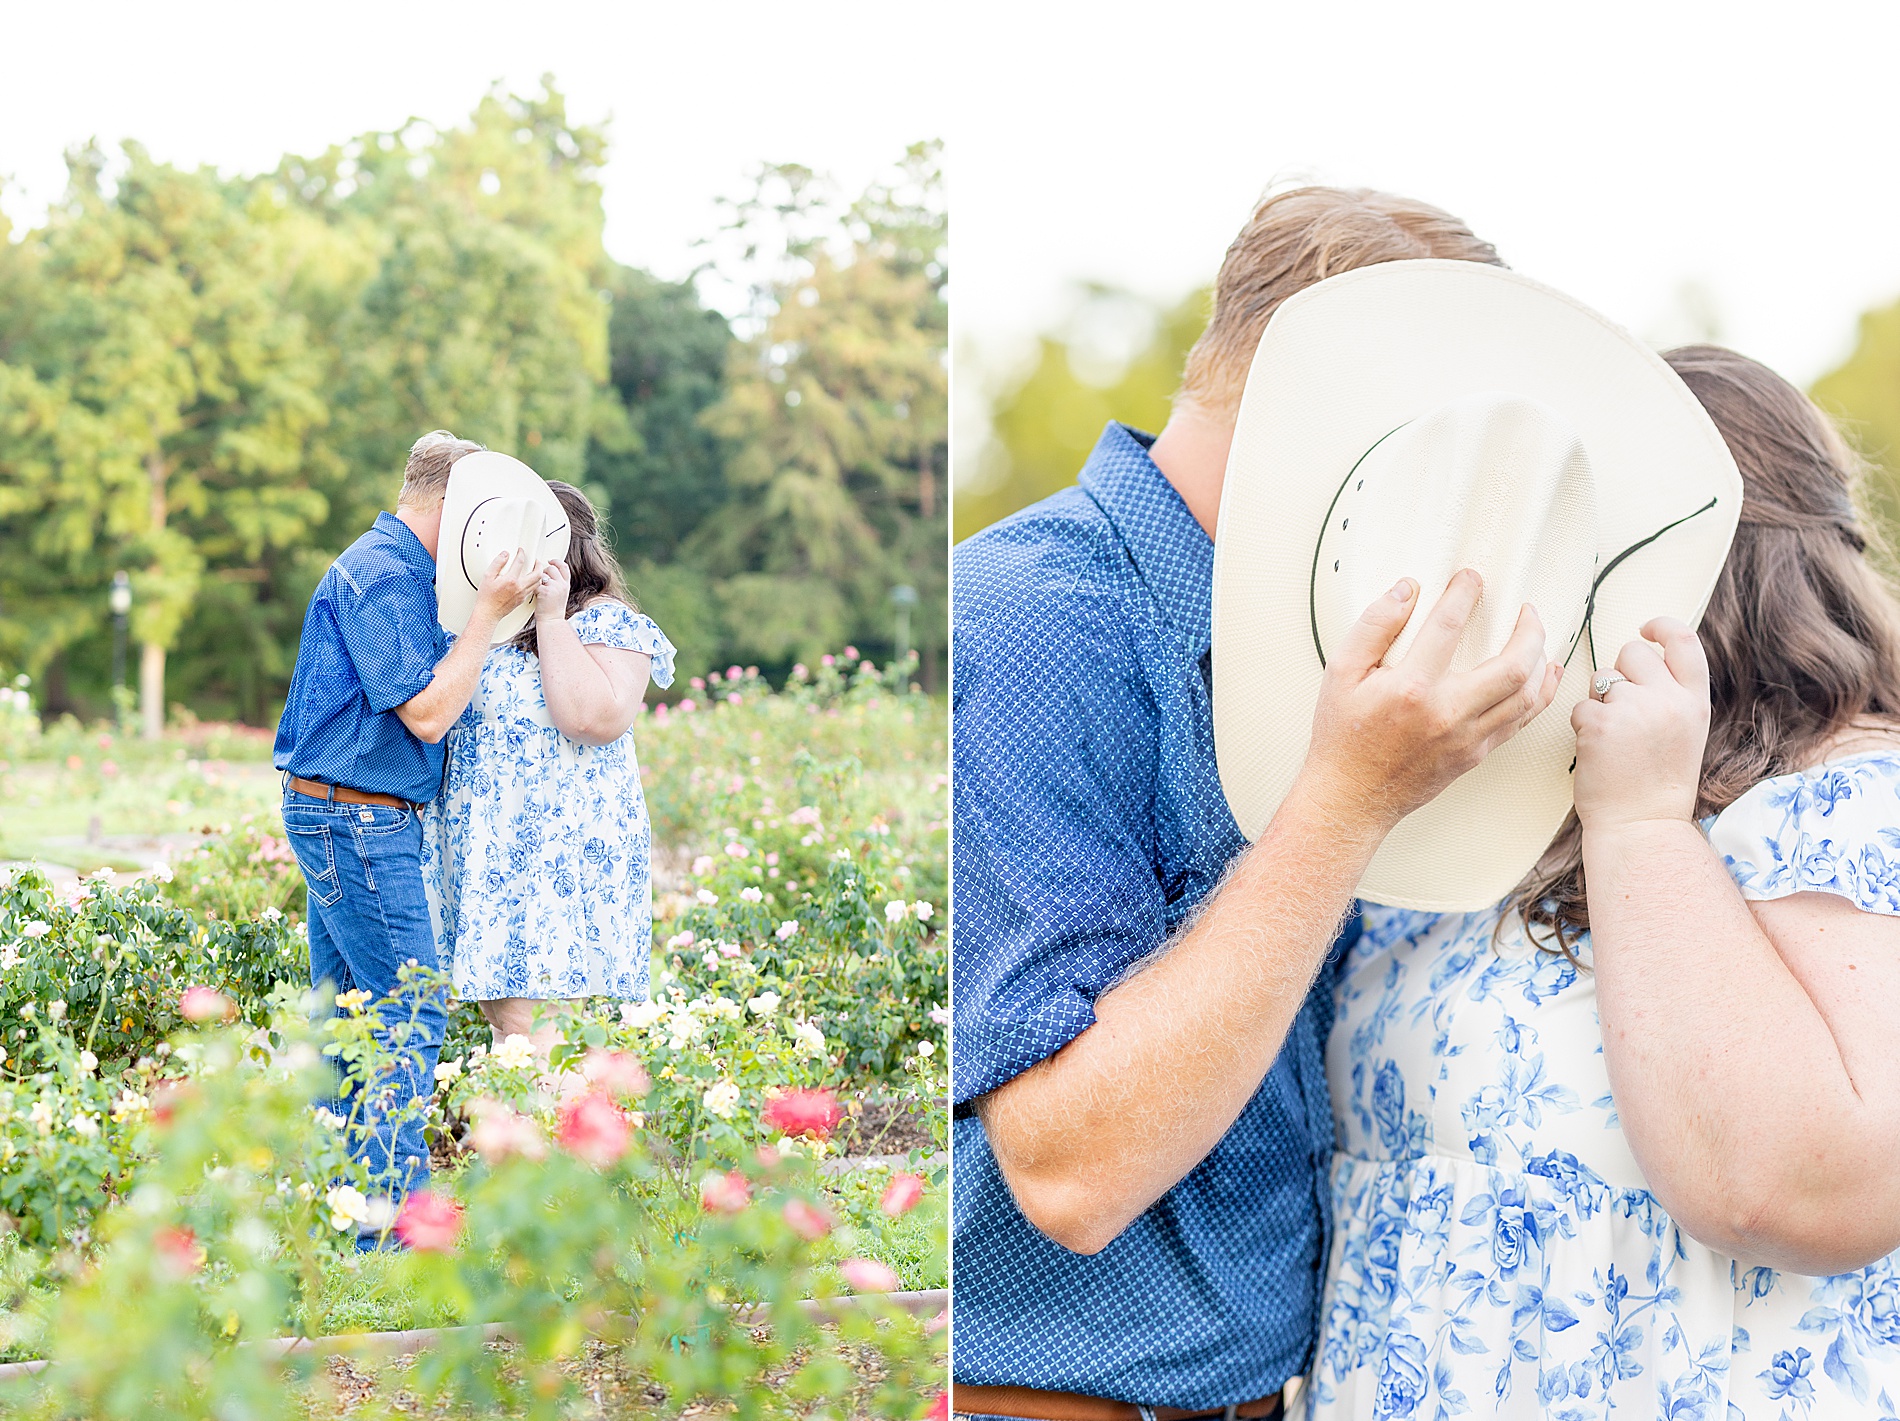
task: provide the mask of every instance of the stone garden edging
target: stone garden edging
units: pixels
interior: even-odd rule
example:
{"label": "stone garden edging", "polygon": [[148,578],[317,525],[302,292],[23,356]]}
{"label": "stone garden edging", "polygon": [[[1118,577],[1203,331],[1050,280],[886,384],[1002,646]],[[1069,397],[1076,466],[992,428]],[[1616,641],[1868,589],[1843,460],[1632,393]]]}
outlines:
{"label": "stone garden edging", "polygon": [[[394,1331],[340,1334],[318,1338],[290,1337],[275,1338],[252,1344],[278,1354],[299,1353],[356,1356],[400,1356],[430,1348],[441,1338],[479,1332],[485,1341],[506,1339],[510,1326],[504,1322]],[[883,1298],[913,1313],[940,1311],[949,1306],[947,1288],[879,1294],[848,1294],[833,1298],[803,1300],[799,1306],[809,1314],[826,1316],[870,1298]],[[54,1364],[49,1359],[0,1364],[0,1384],[22,1379]],[[738,1310],[739,1322],[764,1321],[764,1308],[744,1307]]]}

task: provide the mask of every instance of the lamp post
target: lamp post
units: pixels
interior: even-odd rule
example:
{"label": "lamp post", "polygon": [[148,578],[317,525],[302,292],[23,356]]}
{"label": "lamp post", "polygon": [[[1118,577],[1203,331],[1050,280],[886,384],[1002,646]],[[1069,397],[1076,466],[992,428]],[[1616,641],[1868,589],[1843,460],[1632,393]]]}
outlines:
{"label": "lamp post", "polygon": [[114,636],[112,664],[112,676],[115,698],[124,690],[128,619],[132,601],[132,591],[128,574],[121,570],[115,573],[108,596],[108,604],[112,615]]}
{"label": "lamp post", "polygon": [[911,649],[911,612],[918,604],[919,598],[914,586],[900,585],[892,589],[889,599],[895,610],[896,624],[895,642],[896,658],[900,664],[908,659]]}

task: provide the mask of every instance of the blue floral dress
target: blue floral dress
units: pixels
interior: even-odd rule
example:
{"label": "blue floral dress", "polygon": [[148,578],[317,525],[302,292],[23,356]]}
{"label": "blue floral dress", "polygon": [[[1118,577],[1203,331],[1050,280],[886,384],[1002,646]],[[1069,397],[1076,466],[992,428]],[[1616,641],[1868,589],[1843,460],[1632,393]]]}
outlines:
{"label": "blue floral dress", "polygon": [[[1814,1278],[1743,1265],[1685,1236],[1652,1196],[1621,1132],[1604,1065],[1592,974],[1530,946],[1520,920],[1508,921],[1494,947],[1498,910],[1453,916],[1367,906],[1364,935],[1342,966],[1327,1064],[1339,1138],[1331,1176],[1335,1229],[1306,1413],[1315,1418],[1704,1418],[1708,1421],[1833,1421],[1837,1418],[1894,1418],[1900,1410],[1900,1253],[1840,1277]],[[1760,783],[1704,827],[1748,899],[1771,899],[1809,890],[1841,895],[1871,913],[1900,914],[1900,757],[1883,751]]]}
{"label": "blue floral dress", "polygon": [[[651,924],[650,829],[631,729],[609,745],[585,746],[554,728],[544,699],[538,657],[505,644],[488,652],[472,702],[448,735],[448,766],[441,792],[424,813],[423,875],[436,935],[456,993],[461,999],[608,997],[643,1001],[649,990]],[[655,685],[671,684],[675,649],[653,621],[618,602],[604,601],[582,609],[571,621],[581,642],[648,654]]]}

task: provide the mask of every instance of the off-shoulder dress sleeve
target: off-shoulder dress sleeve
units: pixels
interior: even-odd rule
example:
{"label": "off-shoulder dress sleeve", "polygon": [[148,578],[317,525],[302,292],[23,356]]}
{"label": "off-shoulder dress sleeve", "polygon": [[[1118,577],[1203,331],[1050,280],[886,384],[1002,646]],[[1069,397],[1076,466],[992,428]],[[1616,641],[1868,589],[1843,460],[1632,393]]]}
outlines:
{"label": "off-shoulder dress sleeve", "polygon": [[647,654],[651,659],[651,681],[663,689],[673,681],[676,649],[657,625],[648,617],[617,601],[603,601],[584,608],[572,618],[572,624],[578,638],[584,645],[602,645]]}
{"label": "off-shoulder dress sleeve", "polygon": [[1900,916],[1900,755],[1885,751],[1843,760],[1811,770],[1768,779],[1754,786],[1707,825],[1708,838],[1748,899],[1767,900],[1814,890],[1847,898],[1864,911]]}

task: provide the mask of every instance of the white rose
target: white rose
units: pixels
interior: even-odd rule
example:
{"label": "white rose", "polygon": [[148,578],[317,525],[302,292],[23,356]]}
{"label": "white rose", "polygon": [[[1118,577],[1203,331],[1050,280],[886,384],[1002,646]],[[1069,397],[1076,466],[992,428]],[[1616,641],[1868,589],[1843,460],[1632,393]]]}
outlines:
{"label": "white rose", "polygon": [[778,927],[775,935],[779,941],[787,941],[799,932],[799,924],[794,920],[784,920]]}
{"label": "white rose", "polygon": [[889,901],[885,907],[885,915],[888,922],[894,924],[901,921],[906,915],[908,911],[908,906],[902,899]]}
{"label": "white rose", "polygon": [[933,905],[926,901],[919,900],[913,906],[915,914],[919,921],[928,921],[934,913]]}
{"label": "white rose", "polygon": [[504,1068],[519,1069],[527,1068],[534,1063],[535,1055],[533,1045],[529,1037],[519,1034],[511,1034],[491,1052],[490,1059]]}
{"label": "white rose", "polygon": [[439,1083],[451,1082],[461,1077],[463,1073],[463,1063],[459,1058],[450,1060],[438,1062],[434,1071],[434,1079]]}
{"label": "white rose", "polygon": [[748,999],[747,1008],[756,1016],[763,1018],[769,1017],[774,1014],[780,1005],[781,997],[775,992],[768,991],[758,996]]}
{"label": "white rose", "polygon": [[708,1089],[703,1095],[703,1104],[710,1113],[722,1119],[729,1119],[736,1108],[740,1097],[740,1091],[736,1084],[728,1080],[721,1080]]}
{"label": "white rose", "polygon": [[331,1210],[331,1224],[336,1231],[344,1231],[353,1224],[366,1221],[369,1213],[368,1202],[363,1194],[352,1185],[340,1185],[330,1188],[325,1195],[325,1201]]}
{"label": "white rose", "polygon": [[696,895],[697,901],[706,906],[716,905],[718,901],[718,895],[707,889],[702,888],[697,891]]}
{"label": "white rose", "polygon": [[820,1030],[808,1021],[800,1021],[792,1028],[792,1038],[795,1052],[802,1056],[823,1057],[828,1054],[825,1038]]}
{"label": "white rose", "polygon": [[647,1030],[667,1015],[667,1009],[663,1004],[649,1000],[641,1002],[623,1003],[620,1008],[620,1016],[624,1025],[635,1030]]}
{"label": "white rose", "polygon": [[750,903],[759,903],[763,901],[763,894],[761,889],[755,886],[749,886],[741,890],[739,897],[744,901]]}
{"label": "white rose", "polygon": [[927,1040],[919,1043],[917,1050],[921,1057],[928,1058],[934,1055],[935,1051],[934,1044]]}
{"label": "white rose", "polygon": [[78,1064],[82,1074],[89,1075],[95,1071],[99,1063],[99,1058],[90,1049],[80,1051]]}

